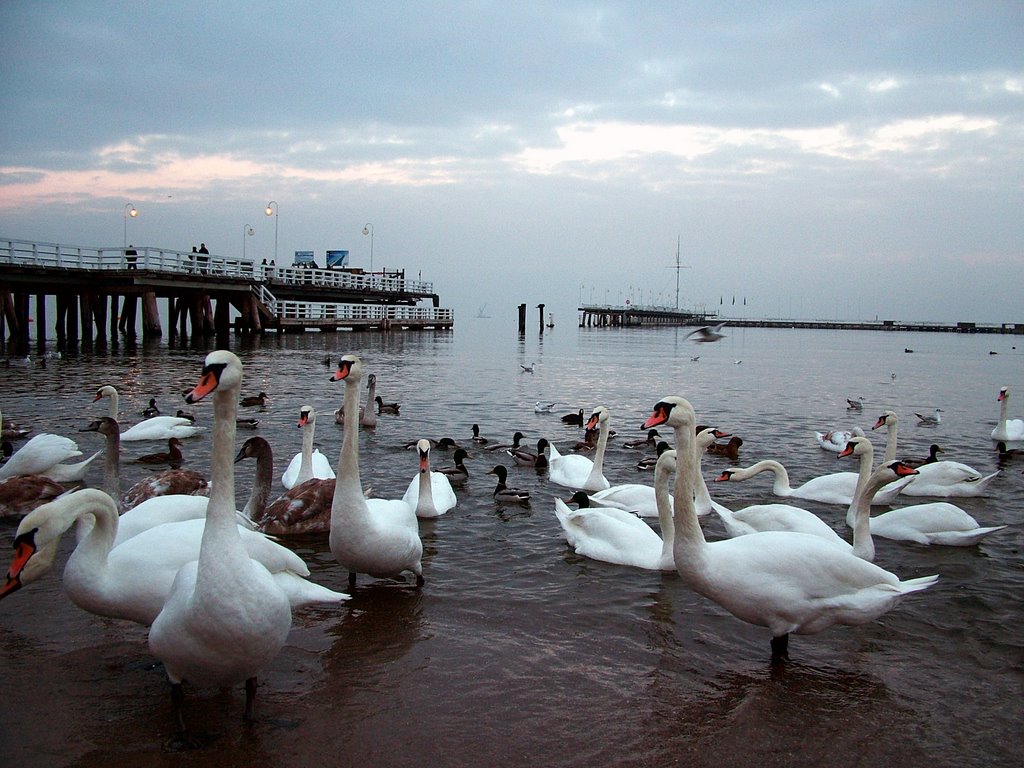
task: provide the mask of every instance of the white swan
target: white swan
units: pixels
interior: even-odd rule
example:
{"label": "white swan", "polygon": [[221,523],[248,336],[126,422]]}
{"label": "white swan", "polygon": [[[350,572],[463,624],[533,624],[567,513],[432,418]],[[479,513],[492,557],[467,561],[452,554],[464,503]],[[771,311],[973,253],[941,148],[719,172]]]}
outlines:
{"label": "white swan", "polygon": [[430,470],[430,441],[421,438],[416,445],[419,458],[419,470],[409,484],[401,500],[412,508],[418,518],[431,518],[440,516],[456,506],[457,498],[449,479],[444,473]]}
{"label": "white swan", "polygon": [[991,432],[991,439],[995,441],[1012,442],[1024,441],[1024,419],[1016,418],[1008,419],[1010,389],[1004,386],[1000,390],[997,400],[1000,405],[999,419],[997,425]]}
{"label": "white swan", "polygon": [[668,489],[668,480],[676,465],[675,451],[664,451],[655,466],[655,490],[662,536],[658,535],[644,520],[629,512],[614,508],[581,506],[579,510],[572,510],[559,498],[555,498],[555,514],[563,530],[567,542],[578,555],[605,562],[653,570],[671,571],[675,569],[673,557],[673,531],[672,510]]}
{"label": "white swan", "polygon": [[[34,436],[8,459],[0,468],[0,480],[10,477],[30,475],[43,475],[57,482],[69,482],[66,480],[59,480],[49,474],[65,461],[82,455],[75,441],[63,436],[47,433],[42,433]],[[95,455],[86,461],[86,466],[94,459]]]}
{"label": "white swan", "polygon": [[610,484],[603,474],[603,461],[608,440],[609,422],[609,410],[603,406],[598,406],[592,413],[585,426],[589,429],[599,428],[599,438],[593,460],[579,455],[561,455],[553,445],[548,445],[548,478],[551,482],[568,487],[590,491],[598,491],[609,488]]}
{"label": "white swan", "polygon": [[[378,421],[378,417],[376,403],[376,375],[372,373],[367,375],[367,392],[365,404],[359,408],[359,425],[366,427],[375,427]],[[338,424],[344,424],[344,410],[340,406],[335,412],[335,422]]]}
{"label": "white swan", "polygon": [[[185,731],[181,711],[183,679],[199,684],[223,687],[246,681],[246,720],[252,721],[257,673],[272,661],[287,639],[291,624],[292,602],[285,588],[262,563],[252,560],[241,541],[240,530],[235,521],[234,444],[242,363],[233,353],[219,349],[207,355],[199,383],[185,398],[191,404],[213,392],[214,420],[211,466],[212,489],[198,558],[179,569],[170,592],[149,633],[149,650],[162,662],[173,687],[172,700],[180,731]],[[325,599],[346,600],[348,596],[318,587]],[[303,579],[295,578],[304,585],[316,587]]]}
{"label": "white swan", "polygon": [[317,449],[313,448],[316,414],[315,409],[309,405],[302,405],[297,426],[303,430],[302,450],[293,456],[281,479],[282,484],[287,490],[312,478],[325,479],[333,479],[335,474],[328,458]]}
{"label": "white swan", "polygon": [[[180,439],[196,435],[201,430],[192,422],[186,418],[174,416],[156,416],[142,421],[121,433],[121,442],[152,440],[165,440],[171,437],[176,437]],[[116,388],[110,385],[105,385],[97,390],[93,403],[105,397],[109,398],[110,403],[109,416],[117,420],[119,411],[119,394]]]}
{"label": "white swan", "polygon": [[[986,475],[963,463],[953,461],[941,460],[918,467],[919,473],[909,484],[903,487],[901,493],[906,496],[969,497],[976,497],[986,495],[989,484],[1001,473],[997,471]],[[898,418],[895,412],[890,410],[883,413],[871,429],[877,429],[885,425],[887,432],[886,447],[883,462],[888,463],[896,459],[898,426]]]}
{"label": "white swan", "polygon": [[852,437],[864,434],[862,429],[857,427],[852,430],[832,430],[825,432],[815,432],[816,439],[819,445],[822,449],[830,452],[837,453],[845,448],[847,443]]}
{"label": "white swan", "polygon": [[690,588],[710,599],[740,619],[770,629],[773,662],[788,656],[788,634],[814,634],[837,624],[854,625],[870,622],[895,606],[903,595],[930,587],[937,579],[936,575],[901,582],[897,576],[814,536],[801,533],[768,531],[712,542],[706,542],[693,505],[693,489],[696,470],[693,447],[696,418],[690,403],[681,397],[666,397],[656,404],[643,429],[666,424],[675,430],[678,463],[674,496],[674,558],[678,572]]}
{"label": "white swan", "polygon": [[[840,472],[819,476],[811,479],[796,488],[791,487],[788,472],[780,462],[773,460],[762,460],[746,468],[728,468],[716,479],[720,481],[740,481],[748,479],[764,471],[771,471],[774,475],[772,491],[774,495],[785,498],[800,498],[824,503],[848,505],[852,503],[859,479],[858,473],[850,472]],[[872,504],[891,504],[893,499],[900,493],[913,478],[908,478],[893,486],[879,491],[872,500]]]}
{"label": "white swan", "polygon": [[[927,545],[936,544],[951,546],[972,546],[989,534],[1007,526],[983,527],[970,515],[959,507],[947,502],[932,502],[893,509],[869,518],[870,533],[875,536]],[[841,456],[857,455],[862,465],[871,466],[873,459],[873,445],[865,438],[858,438],[851,441],[846,451]],[[860,522],[856,501],[847,512],[847,524],[852,527]],[[889,466],[894,462],[884,462],[884,466]],[[920,467],[915,471],[920,472],[926,467]]]}
{"label": "white swan", "polygon": [[357,573],[365,573],[377,577],[392,577],[410,570],[415,576],[417,586],[422,586],[422,543],[419,536],[417,517],[413,509],[402,500],[366,499],[360,486],[357,418],[359,390],[362,376],[362,363],[356,355],[344,355],[331,381],[345,381],[344,407],[346,424],[338,463],[336,487],[331,512],[330,547],[338,563],[349,570],[349,588],[355,588]]}

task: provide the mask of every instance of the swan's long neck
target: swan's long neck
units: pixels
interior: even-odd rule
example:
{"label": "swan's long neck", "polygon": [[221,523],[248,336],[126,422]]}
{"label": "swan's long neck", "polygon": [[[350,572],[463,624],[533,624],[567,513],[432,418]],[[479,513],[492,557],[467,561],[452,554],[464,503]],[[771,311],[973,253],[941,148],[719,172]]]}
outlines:
{"label": "swan's long neck", "polygon": [[677,453],[677,469],[674,487],[674,539],[673,548],[676,565],[692,562],[695,551],[706,546],[706,541],[698,520],[693,499],[694,474],[695,465],[693,424],[686,424],[674,428]]}
{"label": "swan's long neck", "polygon": [[886,445],[883,463],[888,463],[896,460],[898,423],[887,423],[887,432]]}
{"label": "swan's long neck", "polygon": [[852,502],[848,509],[846,522],[853,530],[853,554],[867,561],[873,561],[875,552],[870,531],[870,511],[871,501],[874,495],[884,483],[880,482],[872,482],[870,473],[873,462],[873,454],[870,450],[859,455],[860,471],[856,488]]}
{"label": "swan's long neck", "polygon": [[337,504],[343,496],[351,498],[362,496],[359,474],[359,453],[358,438],[359,428],[358,417],[359,381],[346,378],[343,404],[344,420],[342,445],[339,457],[336,485],[336,491],[332,508],[332,517],[342,505]]}
{"label": "swan's long neck", "polygon": [[93,522],[91,529],[81,539],[69,558],[66,567],[68,574],[76,573],[76,579],[91,579],[100,577],[106,568],[108,556],[115,543],[118,526],[118,515],[116,505],[84,492],[79,492],[68,497],[68,503],[62,506],[58,530],[65,531],[78,520],[80,528],[84,523],[87,527],[90,517]]}
{"label": "swan's long neck", "polygon": [[426,459],[421,462],[418,481],[418,494],[417,511],[422,514],[431,515],[437,515],[436,506],[433,499],[432,492],[432,484],[431,473],[428,454]]}
{"label": "swan's long neck", "polygon": [[1009,407],[1009,395],[1005,395],[1000,398],[1000,408],[997,429],[1006,429],[1006,423],[1008,419]]}
{"label": "swan's long neck", "polygon": [[770,471],[774,474],[773,487],[774,495],[785,496],[790,495],[792,490],[788,473],[784,465],[777,461],[768,459],[760,461],[749,467],[733,472],[732,480],[745,480],[765,471]]}
{"label": "swan's long neck", "polygon": [[598,443],[595,452],[592,469],[588,479],[588,485],[590,480],[597,480],[603,476],[603,463],[605,451],[608,440],[609,427],[608,420],[605,419],[600,422]]}
{"label": "swan's long neck", "polygon": [[303,431],[300,466],[299,471],[296,477],[296,485],[313,477],[312,459],[314,435],[315,424],[315,420],[309,418],[302,428]]}
{"label": "swan's long neck", "polygon": [[109,396],[109,414],[110,418],[117,419],[119,410],[119,395],[116,389],[112,389],[111,393]]}
{"label": "swan's long neck", "polygon": [[214,420],[212,440],[210,494],[199,560],[200,578],[205,570],[214,564],[230,568],[229,551],[235,557],[249,558],[241,544],[235,513],[234,466],[233,462],[240,381],[230,386],[220,386],[213,392]]}
{"label": "swan's long neck", "polygon": [[105,447],[104,480],[103,486],[105,491],[120,505],[119,459],[120,451],[120,433],[116,427],[111,433],[105,436]]}
{"label": "swan's long neck", "polygon": [[670,469],[660,462],[656,467],[654,488],[663,545],[662,550],[662,560],[674,558],[674,549],[675,529],[672,504],[669,492],[669,477]]}
{"label": "swan's long neck", "polygon": [[261,447],[256,456],[256,469],[254,480],[249,499],[243,511],[246,517],[256,522],[260,521],[264,513],[270,493],[273,475],[273,457],[268,445]]}

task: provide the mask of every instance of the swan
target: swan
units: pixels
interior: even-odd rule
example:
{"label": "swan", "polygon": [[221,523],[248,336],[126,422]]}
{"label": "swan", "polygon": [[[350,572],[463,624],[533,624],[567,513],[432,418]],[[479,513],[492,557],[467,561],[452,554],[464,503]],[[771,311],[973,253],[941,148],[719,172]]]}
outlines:
{"label": "swan", "polygon": [[[175,416],[156,416],[144,420],[122,432],[120,438],[122,442],[150,440],[165,440],[171,437],[186,438],[196,435],[200,430],[188,419]],[[94,403],[105,397],[110,399],[109,416],[117,420],[119,411],[119,394],[116,388],[110,385],[105,385],[98,389],[93,400]]]}
{"label": "swan", "polygon": [[937,575],[902,581],[895,575],[817,537],[802,533],[769,531],[712,542],[705,541],[693,502],[696,457],[693,449],[696,418],[691,404],[683,398],[672,396],[659,401],[641,428],[666,425],[674,428],[677,451],[677,469],[674,492],[674,559],[678,573],[691,589],[713,601],[743,621],[770,629],[773,663],[788,658],[788,634],[814,634],[836,625],[857,625],[872,621],[894,607],[903,595],[928,588],[938,579]]}
{"label": "swan", "polygon": [[[850,472],[839,472],[816,477],[795,488],[791,487],[788,472],[780,462],[773,460],[762,460],[746,468],[731,467],[722,472],[717,481],[740,481],[748,479],[764,471],[774,472],[773,495],[785,498],[800,498],[823,503],[848,505],[852,503],[859,477],[858,473]],[[893,500],[900,492],[904,492],[908,484],[917,478],[907,478],[891,487],[879,491],[872,500],[872,504],[891,504]]]}
{"label": "swan", "polygon": [[816,439],[821,449],[831,452],[837,453],[845,448],[849,440],[853,437],[858,435],[863,436],[863,431],[858,427],[851,430],[832,430],[825,432],[815,432]]}
{"label": "swan", "polygon": [[[170,520],[204,516],[210,484],[199,472],[189,469],[169,469],[137,482],[121,495],[120,488],[120,436],[118,421],[111,417],[101,417],[79,431],[95,431],[105,437],[104,490],[119,502],[120,509],[124,511],[136,508],[149,501],[156,506],[175,510]],[[200,513],[180,516],[178,505],[184,505],[180,511],[202,509]],[[168,497],[166,501],[158,502],[154,499]],[[202,501],[186,501],[194,497]]]}
{"label": "swan", "polygon": [[256,474],[250,499],[242,514],[251,519],[257,530],[270,535],[294,535],[310,533],[328,533],[330,528],[330,513],[336,480],[313,478],[294,486],[272,502],[268,502],[273,472],[272,448],[263,437],[253,437],[246,440],[236,455],[235,464],[246,458],[254,458],[256,462]]}
{"label": "swan", "polygon": [[548,446],[549,480],[563,486],[590,491],[599,491],[610,487],[610,483],[603,474],[603,461],[608,440],[609,410],[603,406],[598,406],[591,414],[585,426],[588,430],[599,426],[599,438],[593,461],[586,457],[575,455],[560,455],[552,444]]}
{"label": "swan", "polygon": [[528,491],[513,488],[506,486],[507,478],[507,468],[503,465],[498,464],[486,473],[498,476],[497,482],[493,493],[493,497],[497,502],[502,503],[529,504],[530,499],[530,495]]}
{"label": "swan", "polygon": [[31,438],[27,443],[14,453],[0,469],[0,479],[24,475],[43,475],[55,466],[71,458],[75,458],[82,455],[75,441],[63,436],[47,433],[41,433]]}
{"label": "swan", "polygon": [[1010,391],[1008,387],[1003,386],[1000,390],[997,400],[1000,405],[999,419],[997,425],[991,432],[991,439],[995,441],[1012,442],[1024,441],[1024,419],[1017,418],[1009,419],[1008,415]]}
{"label": "swan", "polygon": [[440,516],[456,506],[457,500],[449,479],[444,473],[430,471],[430,442],[422,438],[417,445],[419,460],[419,471],[410,483],[402,499],[410,508],[414,509],[417,518],[431,518]]}
{"label": "swan", "polygon": [[658,535],[644,520],[630,512],[611,507],[585,507],[587,496],[581,492],[581,508],[572,511],[561,498],[555,498],[555,514],[562,528],[566,541],[578,555],[605,562],[653,570],[674,571],[672,503],[669,499],[668,482],[676,463],[676,451],[668,450],[659,458],[655,470],[655,492],[662,535]]}
{"label": "swan", "polygon": [[[378,421],[375,403],[376,375],[371,373],[367,375],[367,390],[366,403],[359,408],[359,425],[367,427],[375,427]],[[335,412],[335,422],[338,424],[344,424],[344,409],[339,407]]]}
{"label": "swan", "polygon": [[[986,495],[988,485],[1000,474],[999,470],[988,475],[984,475],[970,466],[959,462],[941,460],[919,466],[919,473],[901,492],[906,496],[973,497]],[[888,463],[895,460],[897,448],[898,418],[894,411],[884,411],[871,429],[885,427],[887,431],[886,447],[883,462]]]}
{"label": "swan", "polygon": [[301,451],[292,458],[281,479],[281,484],[287,489],[312,478],[327,479],[333,479],[335,475],[328,458],[317,449],[313,448],[316,414],[315,409],[309,405],[302,405],[297,426],[303,430],[302,434],[303,438]]}
{"label": "swan", "polygon": [[49,478],[41,475],[20,475],[0,480],[0,518],[5,517],[22,516],[39,506],[61,495],[66,490],[64,486]]}
{"label": "swan", "polygon": [[[269,664],[285,644],[291,625],[292,600],[284,587],[261,562],[252,560],[242,543],[235,520],[233,456],[238,395],[243,373],[241,361],[232,352],[217,350],[207,355],[198,385],[186,395],[186,401],[193,404],[213,392],[214,420],[211,472],[213,486],[197,561],[193,560],[178,571],[169,594],[149,633],[149,650],[163,664],[172,685],[172,703],[180,733],[185,731],[181,710],[183,680],[222,688],[245,680],[246,699],[245,720],[253,721],[257,673]],[[320,600],[340,602],[349,596],[314,585],[296,576],[296,580],[321,592]]]}
{"label": "swan", "polygon": [[[331,512],[330,547],[337,561],[349,571],[349,588],[354,589],[358,572],[380,577],[393,577],[405,571],[413,572],[418,587],[424,584],[421,561],[423,548],[419,535],[417,518],[412,506],[401,500],[365,499],[360,485],[358,441],[357,430],[346,426],[337,468],[337,481]],[[358,395],[362,374],[362,363],[357,355],[345,355],[339,361],[338,367],[331,380],[345,382],[344,407],[348,424],[354,425],[358,408]]]}
{"label": "swan", "polygon": [[[933,502],[892,509],[869,519],[870,532],[873,536],[928,545],[933,544],[952,546],[972,546],[989,534],[1002,529],[1007,526],[981,527],[975,519],[959,507],[947,502]],[[871,466],[873,459],[873,447],[867,438],[856,438],[839,457],[858,455],[862,466]],[[859,521],[859,510],[852,504],[847,514],[847,524],[853,528]],[[925,467],[915,470],[920,473]],[[892,462],[884,462],[885,467]]]}

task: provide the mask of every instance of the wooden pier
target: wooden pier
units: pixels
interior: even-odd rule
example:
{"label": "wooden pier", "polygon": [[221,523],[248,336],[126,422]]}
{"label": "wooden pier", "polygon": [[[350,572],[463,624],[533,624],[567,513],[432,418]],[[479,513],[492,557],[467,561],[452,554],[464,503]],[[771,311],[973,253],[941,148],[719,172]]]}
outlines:
{"label": "wooden pier", "polygon": [[37,346],[43,350],[48,332],[47,297],[54,296],[56,311],[54,326],[58,349],[70,344],[136,334],[141,305],[142,338],[160,337],[164,332],[158,302],[165,299],[170,335],[219,335],[234,331],[240,333],[413,329],[452,329],[454,322],[453,310],[442,308],[431,283],[406,279],[403,271],[365,273],[358,270],[267,266],[232,258],[148,247],[124,248],[94,248],[15,240],[0,240],[0,339],[9,336],[18,354],[27,354],[30,343],[30,326],[34,320]]}
{"label": "wooden pier", "polygon": [[660,307],[585,305],[579,307],[580,317],[580,327],[625,327],[700,326],[724,323],[733,328],[782,328],[805,329],[895,331],[1006,334],[1024,334],[1024,323],[983,324],[972,322],[944,323],[894,320],[862,321],[729,318],[713,313],[698,313]]}

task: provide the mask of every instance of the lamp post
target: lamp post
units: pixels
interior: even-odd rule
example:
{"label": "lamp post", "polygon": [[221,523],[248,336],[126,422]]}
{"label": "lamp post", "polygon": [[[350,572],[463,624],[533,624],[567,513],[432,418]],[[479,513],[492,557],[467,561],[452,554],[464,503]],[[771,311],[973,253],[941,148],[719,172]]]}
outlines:
{"label": "lamp post", "polygon": [[275,265],[278,254],[278,229],[279,209],[278,202],[271,200],[267,205],[265,209],[265,214],[268,216],[274,216],[275,224],[275,236],[274,259]]}
{"label": "lamp post", "polygon": [[367,223],[362,230],[363,236],[370,235],[370,273],[373,274],[373,242],[374,228],[372,223]]}
{"label": "lamp post", "polygon": [[250,225],[246,224],[243,228],[243,252],[242,257],[243,261],[245,260],[246,248],[246,237],[254,235],[254,228]]}
{"label": "lamp post", "polygon": [[132,203],[126,203],[123,210],[124,226],[124,233],[123,246],[126,251],[127,249],[127,223],[129,217],[134,218],[138,217],[138,211]]}

